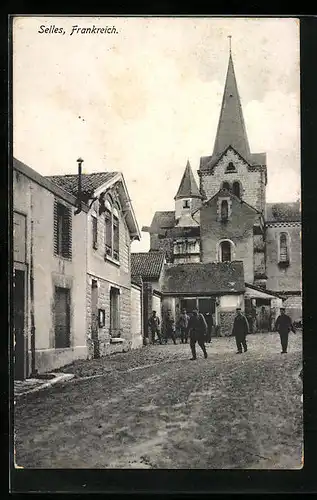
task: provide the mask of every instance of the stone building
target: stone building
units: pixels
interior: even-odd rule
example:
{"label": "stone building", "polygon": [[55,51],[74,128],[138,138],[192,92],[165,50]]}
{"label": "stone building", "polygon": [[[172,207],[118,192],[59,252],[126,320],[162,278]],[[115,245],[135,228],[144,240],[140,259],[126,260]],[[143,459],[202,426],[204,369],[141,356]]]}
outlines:
{"label": "stone building", "polygon": [[[87,215],[87,239],[82,241],[82,245],[87,247],[87,270],[85,287],[86,293],[86,329],[88,337],[89,357],[99,357],[114,351],[122,351],[141,346],[142,342],[142,285],[131,280],[131,242],[135,239],[140,239],[140,233],[123,175],[117,172],[100,172],[81,175],[81,199],[90,206]],[[78,195],[78,175],[50,176],[52,181],[73,195]]]}
{"label": "stone building", "polygon": [[[249,317],[256,317],[258,330],[270,330],[283,300],[292,319],[298,319],[301,315],[301,242],[300,237],[301,219],[299,202],[289,203],[266,203],[267,172],[266,152],[252,153],[249,144],[234,69],[232,56],[230,52],[224,91],[215,142],[212,154],[202,157],[198,169],[199,189],[188,161],[178,192],[175,197],[175,211],[161,211],[154,214],[151,225],[142,229],[150,233],[150,251],[161,250],[166,251],[167,267],[183,265],[183,273],[189,272],[189,263],[200,262],[201,266],[214,263],[242,262],[245,284],[244,300],[242,305]],[[210,274],[210,290],[219,295],[213,284],[213,278]]]}
{"label": "stone building", "polygon": [[48,371],[69,363],[76,359],[87,357],[86,327],[86,294],[87,250],[85,243],[87,232],[87,219],[88,207],[83,206],[80,214],[75,216],[76,198],[17,159],[13,159],[13,324],[14,350],[14,374],[16,379],[23,379],[31,375]]}

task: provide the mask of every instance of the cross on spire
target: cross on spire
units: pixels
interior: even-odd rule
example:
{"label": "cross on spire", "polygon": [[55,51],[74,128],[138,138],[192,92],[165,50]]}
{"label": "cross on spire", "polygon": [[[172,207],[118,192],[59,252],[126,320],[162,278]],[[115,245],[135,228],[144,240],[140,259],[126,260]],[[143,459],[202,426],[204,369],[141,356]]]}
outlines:
{"label": "cross on spire", "polygon": [[228,36],[229,42],[229,52],[231,55],[231,40],[232,36],[230,35]]}

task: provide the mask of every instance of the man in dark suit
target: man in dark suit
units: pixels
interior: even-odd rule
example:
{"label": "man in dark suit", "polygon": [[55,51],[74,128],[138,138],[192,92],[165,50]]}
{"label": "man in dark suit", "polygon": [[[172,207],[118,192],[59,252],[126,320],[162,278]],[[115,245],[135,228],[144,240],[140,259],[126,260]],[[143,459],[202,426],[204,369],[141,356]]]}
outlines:
{"label": "man in dark suit", "polygon": [[206,359],[207,357],[207,353],[205,345],[205,340],[207,333],[207,324],[205,319],[203,315],[199,312],[197,308],[195,308],[191,317],[190,318],[188,326],[189,330],[190,340],[190,345],[192,353],[192,357],[191,360],[196,360],[196,343],[197,341],[202,350]]}
{"label": "man in dark suit", "polygon": [[287,353],[288,341],[289,332],[293,330],[293,333],[297,333],[293,325],[291,318],[287,315],[285,313],[285,308],[283,307],[284,308],[280,308],[280,314],[277,319],[275,323],[275,331],[278,331],[280,338],[281,342],[282,350],[281,354]]}
{"label": "man in dark suit", "polygon": [[241,308],[236,308],[236,316],[234,320],[232,335],[234,335],[236,339],[237,350],[237,354],[242,354],[242,346],[245,352],[247,352],[246,336],[249,332],[249,327],[248,322],[245,316],[241,313]]}

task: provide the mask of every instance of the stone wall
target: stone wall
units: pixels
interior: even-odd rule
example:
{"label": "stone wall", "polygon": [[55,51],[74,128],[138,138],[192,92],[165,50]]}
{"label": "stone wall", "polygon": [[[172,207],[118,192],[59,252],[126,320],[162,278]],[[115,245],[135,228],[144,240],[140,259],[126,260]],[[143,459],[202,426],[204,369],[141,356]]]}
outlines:
{"label": "stone wall", "polygon": [[218,197],[214,197],[209,203],[202,208],[200,216],[201,226],[201,258],[202,262],[214,262],[219,260],[218,250],[220,241],[224,239],[228,239],[232,241],[234,246],[230,260],[238,260],[243,261],[245,277],[245,281],[249,282],[253,282],[254,278],[253,237],[253,227],[259,216],[253,209],[235,199],[232,199],[231,215],[229,220],[225,223],[218,220],[217,209],[218,211]]}
{"label": "stone wall", "polygon": [[[98,286],[98,309],[105,309],[105,326],[98,329],[99,351],[101,357],[111,352],[127,350],[131,347],[132,342],[131,325],[131,293],[130,289],[121,287],[102,279],[89,274],[87,277],[86,293],[87,292],[86,310],[87,324],[87,341],[89,354],[89,358],[93,356],[93,344],[91,338],[92,331],[91,328],[91,287],[92,279],[97,280]],[[126,341],[122,344],[110,344],[110,290],[113,285],[120,290],[119,303],[121,337]]]}
{"label": "stone wall", "polygon": [[219,335],[223,337],[226,336],[230,336],[232,332],[233,324],[235,316],[235,311],[220,311],[219,314],[220,320],[219,331]]}
{"label": "stone wall", "polygon": [[[278,224],[266,228],[266,264],[268,280],[267,281],[267,289],[278,292],[288,291],[289,292],[301,290],[301,227],[299,223],[288,223],[284,224]],[[283,267],[279,265],[279,238],[281,232],[286,232],[288,236],[290,255],[290,261],[289,266]]]}
{"label": "stone wall", "polygon": [[[208,200],[219,191],[224,181],[230,182],[231,187],[234,181],[239,181],[242,188],[242,199],[252,206],[263,212],[265,205],[265,175],[262,167],[251,167],[236,154],[233,149],[229,149],[225,155],[220,160],[213,169],[211,173],[203,173],[200,177],[200,185],[201,191],[205,193]],[[236,168],[236,172],[226,172],[226,168],[229,162],[232,162]]]}

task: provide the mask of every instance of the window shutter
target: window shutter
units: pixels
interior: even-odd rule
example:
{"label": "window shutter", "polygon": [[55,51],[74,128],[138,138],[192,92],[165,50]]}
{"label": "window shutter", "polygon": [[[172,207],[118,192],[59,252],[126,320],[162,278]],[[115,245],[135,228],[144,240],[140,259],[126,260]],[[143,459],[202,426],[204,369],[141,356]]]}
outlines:
{"label": "window shutter", "polygon": [[69,207],[64,207],[64,221],[62,248],[63,248],[62,252],[64,257],[71,259],[72,257],[72,213]]}
{"label": "window shutter", "polygon": [[56,200],[54,200],[54,215],[53,230],[54,248],[54,254],[57,255],[58,253],[58,204]]}

